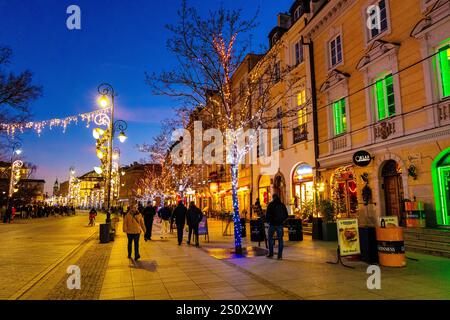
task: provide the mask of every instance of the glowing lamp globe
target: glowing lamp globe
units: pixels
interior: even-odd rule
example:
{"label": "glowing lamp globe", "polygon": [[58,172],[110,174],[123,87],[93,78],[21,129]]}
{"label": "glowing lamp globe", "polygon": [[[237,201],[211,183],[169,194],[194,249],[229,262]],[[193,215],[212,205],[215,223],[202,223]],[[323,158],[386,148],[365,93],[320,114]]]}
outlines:
{"label": "glowing lamp globe", "polygon": [[101,96],[98,100],[99,105],[103,108],[105,108],[109,105],[109,101],[107,97],[105,96]]}
{"label": "glowing lamp globe", "polygon": [[123,131],[119,134],[118,138],[121,143],[124,143],[127,139],[127,137]]}

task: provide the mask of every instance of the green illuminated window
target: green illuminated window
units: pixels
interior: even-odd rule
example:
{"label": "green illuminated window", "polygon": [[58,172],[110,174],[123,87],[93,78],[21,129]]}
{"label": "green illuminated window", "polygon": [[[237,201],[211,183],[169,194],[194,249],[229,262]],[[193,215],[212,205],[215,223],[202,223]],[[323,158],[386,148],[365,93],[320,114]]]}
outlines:
{"label": "green illuminated window", "polygon": [[334,135],[338,135],[342,134],[346,132],[346,124],[347,126],[345,99],[343,98],[333,103],[333,108],[334,130]]}
{"label": "green illuminated window", "polygon": [[391,117],[395,115],[395,99],[393,82],[393,78],[392,74],[390,74],[376,81],[375,86],[375,98],[378,120],[382,120]]}
{"label": "green illuminated window", "polygon": [[447,45],[447,46],[440,48],[438,52],[438,64],[442,93],[442,97],[446,97],[450,96],[450,45]]}
{"label": "green illuminated window", "polygon": [[438,155],[433,162],[431,170],[435,198],[436,216],[437,225],[450,226],[450,148],[447,148]]}

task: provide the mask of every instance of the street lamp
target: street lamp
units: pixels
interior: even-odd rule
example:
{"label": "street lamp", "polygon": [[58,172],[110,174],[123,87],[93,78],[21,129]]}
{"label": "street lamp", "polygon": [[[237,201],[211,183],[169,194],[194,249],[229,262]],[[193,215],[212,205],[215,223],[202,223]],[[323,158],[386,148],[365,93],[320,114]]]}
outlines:
{"label": "street lamp", "polygon": [[19,160],[14,158],[22,153],[22,148],[21,150],[22,145],[21,143],[17,141],[12,144],[12,153],[10,162],[11,164],[11,168],[9,186],[7,201],[7,202],[6,206],[8,211],[11,199],[12,198],[14,193],[18,192],[18,189],[16,185],[17,185],[20,179],[20,171],[23,165],[23,161]]}
{"label": "street lamp", "polygon": [[[108,140],[106,166],[106,173],[107,177],[106,181],[107,193],[107,217],[106,221],[108,224],[111,220],[110,218],[111,196],[111,185],[114,146],[114,139],[116,132],[120,132],[118,136],[119,141],[122,143],[127,139],[125,132],[127,128],[127,123],[122,120],[114,120],[115,102],[116,94],[113,87],[110,84],[104,83],[98,87],[98,93],[100,94],[99,105],[103,108],[110,107],[110,116],[103,114],[98,115],[100,119],[99,120],[95,119],[96,124],[100,125],[105,123],[108,127],[107,133],[100,130],[94,130],[93,135],[96,140],[100,141],[101,139]],[[104,156],[102,150],[97,155],[101,160]],[[96,173],[102,174],[98,172],[103,172],[103,168],[97,168]]]}

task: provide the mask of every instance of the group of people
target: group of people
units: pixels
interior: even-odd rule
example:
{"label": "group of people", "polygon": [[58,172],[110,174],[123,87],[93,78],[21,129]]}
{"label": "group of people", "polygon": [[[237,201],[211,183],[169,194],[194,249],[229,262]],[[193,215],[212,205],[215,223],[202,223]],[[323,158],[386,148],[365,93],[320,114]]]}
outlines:
{"label": "group of people", "polygon": [[175,222],[177,233],[178,245],[182,245],[185,225],[187,224],[188,228],[188,237],[187,244],[190,245],[192,237],[197,247],[199,246],[199,225],[203,218],[203,213],[192,201],[187,209],[181,200],[177,205],[173,210],[166,202],[158,211],[156,206],[152,203],[148,202],[146,207],[141,207],[137,205],[133,205],[123,219],[123,231],[127,234],[128,240],[128,258],[131,259],[133,243],[134,245],[134,253],[135,261],[140,260],[139,247],[140,234],[144,233],[144,240],[148,241],[152,240],[152,234],[153,224],[156,215],[160,219],[161,223],[160,239],[167,239],[171,227]]}
{"label": "group of people", "polygon": [[[134,244],[135,261],[140,260],[139,247],[140,234],[143,233],[145,242],[151,240],[153,224],[156,214],[161,222],[161,231],[160,235],[161,239],[166,239],[173,222],[176,224],[178,245],[182,245],[185,225],[187,224],[188,228],[188,237],[187,244],[190,245],[192,237],[194,238],[195,246],[199,247],[199,225],[203,218],[203,213],[192,201],[188,209],[181,200],[177,206],[173,209],[166,204],[158,210],[155,205],[149,202],[145,208],[139,207],[137,204],[132,206],[128,212],[124,217],[123,226],[123,231],[127,234],[128,240],[128,258],[131,259],[133,242]],[[274,256],[274,236],[276,232],[278,243],[278,250],[277,255],[279,260],[282,260],[284,244],[283,237],[284,223],[288,217],[288,210],[277,194],[273,194],[273,199],[268,205],[265,217],[262,213],[262,210],[256,214],[269,225],[268,236],[269,251],[266,257],[271,258]]]}
{"label": "group of people", "polygon": [[20,217],[25,219],[40,218],[52,216],[62,215],[64,216],[75,215],[75,208],[72,206],[60,206],[40,205],[36,204],[32,205],[28,205],[14,206],[10,205],[8,206],[3,206],[1,210],[1,218],[4,223],[9,223],[13,222],[16,216],[20,215]]}

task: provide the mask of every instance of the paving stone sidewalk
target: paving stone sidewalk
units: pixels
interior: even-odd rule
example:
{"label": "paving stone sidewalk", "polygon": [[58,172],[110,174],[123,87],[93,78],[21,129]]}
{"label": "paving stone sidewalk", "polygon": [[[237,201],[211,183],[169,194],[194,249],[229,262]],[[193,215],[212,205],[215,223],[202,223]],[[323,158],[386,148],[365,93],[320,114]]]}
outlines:
{"label": "paving stone sidewalk", "polygon": [[251,299],[300,299],[300,297],[291,292],[264,281],[258,277],[239,270],[234,266],[209,256],[204,250],[185,244],[178,246],[174,235],[169,236],[169,240],[159,240],[159,227],[155,225],[153,240],[146,242],[141,241],[141,252],[142,260],[134,262],[127,259],[126,246],[126,235],[119,233],[115,240],[101,292],[100,299],[133,299],[142,300],[149,299],[153,300],[168,299],[197,300],[220,299],[240,300]]}
{"label": "paving stone sidewalk", "polygon": [[[155,224],[153,240],[148,242],[141,241],[141,262],[130,262],[126,256],[126,236],[120,232],[114,243],[99,299],[181,299],[191,300],[214,299],[231,299],[235,300],[256,299],[272,300],[277,299],[323,299],[356,300],[367,299],[371,300],[384,299],[450,299],[450,260],[419,254],[407,254],[420,261],[408,260],[407,268],[381,268],[382,284],[381,290],[368,290],[367,285],[367,264],[360,262],[347,262],[356,268],[348,269],[338,265],[331,265],[326,262],[335,259],[336,244],[319,241],[312,241],[307,235],[302,242],[287,242],[283,261],[261,257],[219,260],[206,253],[209,248],[231,248],[233,241],[233,236],[222,236],[222,222],[213,220],[209,222],[210,232],[210,243],[201,236],[201,249],[186,245],[178,246],[174,234],[167,240],[159,240],[159,226]],[[243,246],[257,245],[246,238]]]}

